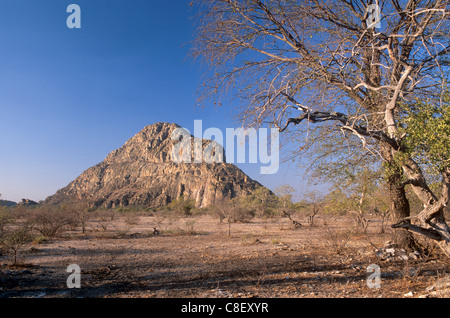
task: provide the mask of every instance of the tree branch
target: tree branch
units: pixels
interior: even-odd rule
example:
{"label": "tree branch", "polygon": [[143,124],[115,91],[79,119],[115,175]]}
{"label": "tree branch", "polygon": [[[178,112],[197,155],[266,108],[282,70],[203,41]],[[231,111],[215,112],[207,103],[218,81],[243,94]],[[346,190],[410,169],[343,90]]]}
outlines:
{"label": "tree branch", "polygon": [[343,125],[342,129],[350,131],[355,134],[360,138],[360,135],[373,138],[379,141],[383,141],[389,143],[395,150],[399,149],[399,145],[395,139],[391,138],[381,131],[376,131],[370,130],[366,127],[354,123],[356,119],[339,112],[332,112],[316,111],[312,112],[310,108],[299,103],[291,96],[283,92],[280,93],[296,106],[297,110],[301,111],[305,113],[295,118],[289,118],[283,128],[278,129],[280,132],[284,132],[291,124],[298,125],[305,119],[312,123],[316,123],[328,121],[335,121],[339,122]]}
{"label": "tree branch", "polygon": [[398,223],[391,226],[393,229],[401,228],[420,234],[425,236],[433,240],[440,241],[444,240],[443,239],[443,238],[439,232],[435,230],[428,228],[421,227],[410,223],[410,222],[406,220],[403,220]]}

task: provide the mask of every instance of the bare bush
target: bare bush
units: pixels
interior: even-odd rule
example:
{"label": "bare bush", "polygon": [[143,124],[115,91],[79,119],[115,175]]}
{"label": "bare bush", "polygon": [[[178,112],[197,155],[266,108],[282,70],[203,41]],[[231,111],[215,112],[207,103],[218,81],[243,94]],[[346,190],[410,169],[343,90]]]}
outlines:
{"label": "bare bush", "polygon": [[92,213],[89,209],[87,204],[80,203],[76,203],[69,206],[70,211],[74,218],[77,225],[81,227],[82,234],[86,233],[86,229],[90,220],[92,217]]}
{"label": "bare bush", "polygon": [[349,243],[350,243],[351,235],[352,235],[351,231],[344,231],[344,232],[333,229],[326,225],[325,230],[325,241],[329,248],[335,253],[339,255],[345,254],[347,248]]}
{"label": "bare bush", "polygon": [[[94,230],[99,231],[97,230],[107,231],[109,227],[114,220],[116,216],[114,211],[97,211],[95,215],[95,219],[93,222]],[[98,227],[94,227],[96,225]]]}
{"label": "bare bush", "polygon": [[0,236],[0,244],[12,257],[12,266],[18,265],[18,258],[23,247],[23,246],[32,241],[33,235],[32,237],[31,230],[27,224],[20,224],[17,226],[15,225],[3,230]]}
{"label": "bare bush", "polygon": [[132,212],[128,212],[124,217],[124,221],[126,224],[127,225],[131,227],[132,226],[138,225],[140,221],[140,216],[136,213]]}
{"label": "bare bush", "polygon": [[231,223],[246,223],[255,217],[255,209],[253,209],[251,205],[248,204],[248,198],[242,197],[238,197],[233,199],[224,199],[214,205],[211,209],[212,212],[219,217],[220,221],[227,220],[228,228],[228,236],[231,236]]}
{"label": "bare bush", "polygon": [[43,206],[32,209],[29,214],[29,218],[28,222],[32,223],[32,227],[44,236],[50,238],[58,236],[68,229],[68,227],[74,224],[75,220],[74,216],[70,213],[64,208],[56,206]]}
{"label": "bare bush", "polygon": [[5,227],[5,226],[13,221],[13,216],[10,210],[5,208],[0,207],[0,235],[2,234]]}
{"label": "bare bush", "polygon": [[196,233],[194,229],[194,225],[198,222],[195,220],[186,220],[185,223],[185,230],[187,235],[195,235]]}

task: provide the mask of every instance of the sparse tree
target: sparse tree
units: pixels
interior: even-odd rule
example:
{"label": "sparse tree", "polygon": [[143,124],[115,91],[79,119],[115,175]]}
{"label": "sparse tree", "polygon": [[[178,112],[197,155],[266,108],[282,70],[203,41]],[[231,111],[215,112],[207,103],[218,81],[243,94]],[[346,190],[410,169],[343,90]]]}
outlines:
{"label": "sparse tree", "polygon": [[243,222],[247,222],[252,219],[255,215],[254,210],[248,203],[248,197],[237,197],[232,199],[225,198],[221,200],[216,202],[212,208],[215,214],[219,217],[220,221],[226,220],[228,227],[228,236],[231,236],[231,227],[232,223]]}
{"label": "sparse tree", "polygon": [[2,231],[0,235],[0,243],[12,256],[12,266],[16,266],[18,263],[18,258],[23,246],[30,242],[32,239],[31,230],[27,224],[19,224],[11,227],[10,229]]}
{"label": "sparse tree", "polygon": [[76,212],[76,217],[80,226],[81,226],[82,233],[85,234],[86,232],[86,228],[91,217],[91,213],[88,208],[83,207],[79,207]]}
{"label": "sparse tree", "polygon": [[282,185],[275,189],[275,194],[277,195],[281,205],[282,209],[285,210],[291,209],[293,205],[292,198],[293,200],[293,194],[295,193],[295,189],[292,186],[288,185]]}
{"label": "sparse tree", "polygon": [[82,234],[85,234],[89,221],[92,217],[92,212],[90,211],[89,206],[86,202],[78,201],[73,201],[75,202],[70,202],[60,207],[67,216],[71,218],[71,221],[75,224],[81,227]]}
{"label": "sparse tree", "polygon": [[[109,227],[112,223],[115,220],[116,216],[114,211],[97,211],[95,214],[95,223],[99,225],[99,229],[105,232],[107,231]],[[98,227],[96,230],[94,227],[94,230],[98,231]]]}
{"label": "sparse tree", "polygon": [[323,208],[325,203],[323,198],[321,197],[317,191],[309,191],[304,194],[304,197],[307,203],[307,207],[308,211],[307,213],[308,221],[310,227],[315,226],[315,218],[318,214]]}
{"label": "sparse tree", "polygon": [[339,183],[334,182],[334,187],[341,189],[347,195],[343,197],[343,201],[346,206],[348,212],[352,213],[356,226],[356,230],[366,233],[370,220],[367,215],[372,208],[373,199],[374,199],[373,195],[378,188],[380,188],[380,183],[382,178],[379,169],[370,169],[367,167],[358,167],[358,166],[351,169],[342,169],[340,172],[342,177],[335,179]]}
{"label": "sparse tree", "polygon": [[[289,144],[295,157],[304,152],[312,155],[311,161],[313,165],[324,161],[347,162],[370,156],[382,160],[390,202],[390,211],[395,230],[393,240],[404,247],[413,247],[414,242],[404,229],[416,232],[438,241],[444,252],[450,255],[450,229],[445,220],[443,210],[450,200],[450,164],[443,165],[439,171],[441,178],[440,196],[430,189],[429,182],[412,152],[408,150],[407,135],[400,128],[401,118],[411,116],[410,109],[414,109],[419,116],[426,113],[426,107],[417,101],[426,101],[441,111],[445,105],[444,93],[448,72],[450,52],[449,1],[398,1],[294,0],[290,1],[270,0],[206,0],[201,2],[194,52],[211,66],[207,79],[202,87],[202,96],[215,96],[221,104],[220,92],[229,92],[241,98],[244,108],[239,109],[243,125],[248,126],[270,123],[292,138]],[[424,205],[424,210],[418,216],[419,225],[412,225],[410,217],[410,207],[406,193],[406,186],[411,186]],[[381,14],[379,23],[373,23],[373,11],[368,7],[378,3]],[[410,133],[411,141],[416,140],[416,135]],[[433,154],[424,152],[428,159]]]}
{"label": "sparse tree", "polygon": [[214,214],[215,212],[218,216],[220,221],[221,222],[226,219],[227,220],[228,228],[228,236],[231,237],[231,225],[234,220],[235,206],[229,201],[232,201],[228,199],[224,199],[220,201],[217,201],[213,208]]}
{"label": "sparse tree", "polygon": [[29,218],[28,222],[32,224],[33,228],[42,234],[43,236],[51,238],[60,235],[64,231],[72,224],[74,223],[74,216],[68,211],[64,207],[56,206],[39,206],[41,207],[34,208],[29,211]]}
{"label": "sparse tree", "polygon": [[286,215],[292,223],[294,229],[299,229],[302,225],[302,224],[294,219],[293,219],[292,215],[292,211],[294,207],[294,205],[292,201],[293,195],[295,193],[295,189],[291,186],[287,185],[283,185],[275,189],[275,194],[276,193],[279,199],[281,205],[281,209],[284,215]]}

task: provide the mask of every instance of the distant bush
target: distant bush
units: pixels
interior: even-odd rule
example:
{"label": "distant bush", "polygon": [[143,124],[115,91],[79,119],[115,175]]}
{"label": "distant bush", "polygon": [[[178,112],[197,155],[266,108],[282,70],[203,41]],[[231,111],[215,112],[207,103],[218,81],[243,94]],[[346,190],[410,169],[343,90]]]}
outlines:
{"label": "distant bush", "polygon": [[114,211],[97,211],[92,215],[93,221],[91,222],[93,227],[94,227],[94,223],[95,224],[99,226],[93,230],[97,230],[99,229],[103,231],[107,231],[109,227],[116,218],[116,212]]}
{"label": "distant bush", "polygon": [[22,223],[21,225],[7,229],[8,230],[3,230],[0,236],[0,244],[12,257],[12,265],[15,266],[18,264],[18,257],[20,253],[23,246],[32,241],[33,238],[31,229]]}
{"label": "distant bush", "polygon": [[49,238],[56,237],[75,224],[76,220],[74,215],[65,209],[57,206],[41,206],[31,210],[29,216],[28,222],[30,222],[33,228],[44,236]]}
{"label": "distant bush", "polygon": [[254,190],[254,192],[250,195],[237,198],[236,199],[240,207],[248,212],[253,211],[253,217],[272,217],[279,214],[279,201],[277,197],[271,191],[263,187],[261,187]]}
{"label": "distant bush", "polygon": [[3,231],[6,225],[14,221],[14,217],[12,213],[11,210],[5,207],[0,207],[0,236]]}
{"label": "distant bush", "polygon": [[15,266],[18,264],[19,255],[22,249],[25,245],[33,240],[33,232],[28,222],[22,220],[17,217],[9,208],[4,208],[0,210],[0,245],[4,251],[8,254],[12,256],[12,265]]}
{"label": "distant bush", "polygon": [[194,199],[188,197],[182,196],[177,199],[171,202],[166,208],[171,211],[174,211],[183,216],[192,216],[193,212],[196,203]]}

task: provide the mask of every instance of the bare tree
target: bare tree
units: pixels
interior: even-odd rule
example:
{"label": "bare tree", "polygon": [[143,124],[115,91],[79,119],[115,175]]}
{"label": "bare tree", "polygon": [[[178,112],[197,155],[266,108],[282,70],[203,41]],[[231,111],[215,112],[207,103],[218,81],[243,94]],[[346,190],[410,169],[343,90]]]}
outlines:
{"label": "bare tree", "polygon": [[[438,241],[445,252],[450,256],[450,229],[445,221],[443,210],[450,197],[450,165],[441,168],[442,185],[440,197],[431,190],[420,166],[404,147],[404,135],[398,125],[406,109],[420,107],[418,100],[426,101],[442,107],[450,49],[449,24],[449,1],[416,1],[382,0],[378,1],[316,0],[295,1],[271,0],[201,0],[196,40],[194,46],[195,56],[201,56],[211,67],[201,95],[217,97],[221,104],[220,92],[229,92],[241,98],[245,106],[240,109],[243,124],[247,126],[270,123],[296,138],[297,143],[289,143],[296,156],[306,151],[316,154],[313,162],[331,160],[344,162],[349,159],[362,158],[369,156],[380,158],[384,164],[391,203],[390,210],[394,227],[416,232]],[[417,218],[419,225],[412,225],[410,218],[410,208],[405,189],[409,184],[425,206]],[[399,245],[408,246],[414,242],[404,230],[395,230],[394,238]],[[379,4],[381,28],[372,23],[372,4]]]}
{"label": "bare tree", "polygon": [[70,225],[74,223],[74,217],[66,208],[58,206],[41,206],[29,210],[29,219],[27,220],[32,227],[44,236],[51,238],[56,237],[65,231]]}
{"label": "bare tree", "polygon": [[299,202],[294,205],[296,210],[298,210],[301,214],[306,216],[308,225],[312,227],[316,225],[315,220],[316,216],[321,212],[328,210],[326,205],[330,202],[329,200],[329,196],[325,197],[321,196],[318,191],[314,190],[310,191],[303,192],[303,199]]}
{"label": "bare tree", "polygon": [[316,217],[321,210],[324,203],[323,200],[317,192],[318,191],[310,191],[305,194],[306,199],[309,204],[309,208],[308,219],[309,226],[315,226],[314,218]]}
{"label": "bare tree", "polygon": [[247,201],[248,197],[237,197],[232,199],[224,198],[216,203],[212,208],[214,213],[218,216],[221,222],[226,219],[228,226],[228,236],[232,237],[231,236],[231,224],[241,222],[247,222],[254,217],[254,212],[252,208],[250,208]]}
{"label": "bare tree", "polygon": [[59,207],[64,215],[65,218],[70,218],[73,223],[81,227],[82,234],[85,234],[89,221],[92,217],[93,213],[90,211],[89,206],[86,202],[80,201],[75,201],[71,202],[67,202],[66,204]]}
{"label": "bare tree", "polygon": [[302,224],[294,219],[291,214],[291,210],[293,209],[293,204],[292,200],[293,194],[296,190],[294,188],[288,185],[283,185],[275,189],[275,194],[276,193],[280,201],[283,214],[287,216],[292,223],[294,229],[298,229],[303,226],[302,225]]}
{"label": "bare tree", "polygon": [[32,240],[31,230],[27,224],[20,224],[9,229],[4,231],[0,234],[0,245],[4,247],[12,256],[12,266],[16,266],[18,263],[18,257],[20,252],[24,246]]}
{"label": "bare tree", "polygon": [[216,203],[213,208],[215,212],[218,216],[221,223],[225,218],[227,220],[228,228],[228,236],[231,237],[231,225],[234,221],[235,205],[230,202],[232,200],[224,199],[219,202]]}

